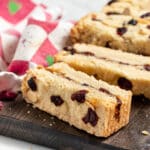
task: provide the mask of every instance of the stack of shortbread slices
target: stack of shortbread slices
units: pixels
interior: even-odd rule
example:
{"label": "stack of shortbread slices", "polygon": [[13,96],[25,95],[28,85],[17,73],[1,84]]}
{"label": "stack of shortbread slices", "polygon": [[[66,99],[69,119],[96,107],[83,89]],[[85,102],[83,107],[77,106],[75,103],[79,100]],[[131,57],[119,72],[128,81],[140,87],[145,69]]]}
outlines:
{"label": "stack of shortbread slices", "polygon": [[132,94],[137,95],[143,95],[147,98],[150,98],[150,49],[150,12],[147,11],[147,5],[149,0],[140,1],[136,0],[116,0],[108,3],[101,12],[96,13],[92,13],[82,18],[77,23],[72,29],[70,33],[70,39],[73,45],[65,47],[65,48],[55,56],[55,64],[47,68],[39,67],[28,71],[22,83],[22,90],[23,96],[27,102],[40,109],[63,120],[76,127],[96,136],[103,137],[107,137],[117,131],[128,123],[130,114]]}

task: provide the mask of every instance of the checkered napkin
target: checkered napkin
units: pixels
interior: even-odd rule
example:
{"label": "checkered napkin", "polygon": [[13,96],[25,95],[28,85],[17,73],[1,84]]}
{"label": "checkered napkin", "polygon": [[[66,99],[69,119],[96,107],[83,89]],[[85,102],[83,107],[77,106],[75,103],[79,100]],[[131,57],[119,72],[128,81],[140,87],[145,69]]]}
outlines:
{"label": "checkered napkin", "polygon": [[[32,1],[30,0],[0,0],[0,10],[1,8],[0,15],[0,100],[10,100],[17,96],[17,92],[20,91],[20,87],[23,76],[29,68],[32,68],[39,65],[47,66],[51,64],[53,60],[52,56],[56,54],[60,50],[63,48],[67,40],[70,29],[74,24],[70,22],[65,22],[60,20],[62,13],[60,8],[49,7],[40,3],[36,3],[37,0]],[[1,109],[1,102],[0,107]]]}

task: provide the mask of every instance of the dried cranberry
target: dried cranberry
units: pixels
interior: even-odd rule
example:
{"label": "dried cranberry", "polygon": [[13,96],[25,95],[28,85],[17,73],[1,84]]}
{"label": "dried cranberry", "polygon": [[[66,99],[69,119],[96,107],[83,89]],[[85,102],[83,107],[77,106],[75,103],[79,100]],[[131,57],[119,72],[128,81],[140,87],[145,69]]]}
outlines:
{"label": "dried cranberry", "polygon": [[126,65],[131,65],[129,63],[118,61],[119,64]]}
{"label": "dried cranberry", "polygon": [[138,23],[135,19],[132,19],[127,23],[131,25],[136,25]]}
{"label": "dried cranberry", "polygon": [[112,96],[113,94],[109,92],[109,91],[104,88],[99,88],[99,92],[100,91],[107,94]]}
{"label": "dried cranberry", "polygon": [[98,74],[95,74],[93,75],[96,79],[100,78],[98,76]]}
{"label": "dried cranberry", "polygon": [[53,103],[57,106],[59,106],[63,104],[64,102],[62,98],[60,96],[56,95],[54,96],[53,94],[50,98],[52,103]]}
{"label": "dried cranberry", "polygon": [[27,81],[28,85],[32,91],[36,91],[37,90],[37,86],[34,80],[35,77],[32,77]]}
{"label": "dried cranberry", "polygon": [[64,77],[67,79],[71,81],[72,79],[69,77]]}
{"label": "dried cranberry", "polygon": [[103,20],[96,18],[96,16],[92,16],[92,21],[96,21],[101,22]]}
{"label": "dried cranberry", "polygon": [[122,77],[118,79],[118,84],[120,87],[121,88],[127,90],[131,90],[132,88],[132,83],[127,79]]}
{"label": "dried cranberry", "polygon": [[87,52],[80,52],[80,53],[85,55],[88,56],[94,56],[95,54],[91,52],[85,51]]}
{"label": "dried cranberry", "polygon": [[125,33],[127,32],[127,28],[125,27],[119,27],[121,28],[117,28],[117,34],[121,36]]}
{"label": "dried cranberry", "polygon": [[76,51],[72,46],[69,46],[62,48],[66,51],[68,51],[73,55]]}
{"label": "dried cranberry", "polygon": [[84,86],[90,86],[88,84],[84,83],[80,85]]}
{"label": "dried cranberry", "polygon": [[116,12],[108,12],[105,14],[110,15],[122,15],[120,13]]}
{"label": "dried cranberry", "polygon": [[98,121],[98,117],[95,111],[94,111],[90,108],[88,108],[88,111],[86,115],[84,115],[86,116],[81,119],[83,120],[85,124],[89,123],[93,126],[97,126],[96,125]]}
{"label": "dried cranberry", "polygon": [[75,100],[80,103],[84,103],[85,99],[85,97],[88,92],[87,90],[81,90],[79,91],[78,91],[74,93],[71,95],[71,99],[74,101]]}
{"label": "dried cranberry", "polygon": [[107,48],[111,48],[110,43],[108,40],[105,44],[106,49]]}
{"label": "dried cranberry", "polygon": [[142,18],[150,17],[150,12],[148,12],[140,16]]}
{"label": "dried cranberry", "polygon": [[150,29],[150,25],[147,25],[147,28]]}
{"label": "dried cranberry", "polygon": [[117,102],[117,104],[115,110],[115,117],[119,122],[120,118],[120,111],[122,103],[122,101],[117,97],[116,96]]}
{"label": "dried cranberry", "polygon": [[9,91],[4,91],[0,92],[0,100],[3,101],[10,101],[14,100],[17,96],[17,93],[16,93]]}
{"label": "dried cranberry", "polygon": [[108,2],[107,5],[111,5],[113,3],[117,1],[118,0],[112,0]]}
{"label": "dried cranberry", "polygon": [[146,64],[145,63],[144,68],[146,71],[150,71],[150,64]]}

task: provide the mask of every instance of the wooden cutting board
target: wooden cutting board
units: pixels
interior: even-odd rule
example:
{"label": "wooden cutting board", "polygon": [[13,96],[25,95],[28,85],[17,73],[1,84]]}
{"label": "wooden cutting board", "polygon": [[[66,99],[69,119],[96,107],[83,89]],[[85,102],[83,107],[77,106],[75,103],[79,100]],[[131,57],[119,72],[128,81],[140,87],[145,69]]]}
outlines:
{"label": "wooden cutting board", "polygon": [[131,113],[130,122],[127,126],[122,129],[108,138],[98,138],[88,134],[83,131],[79,130],[56,118],[51,116],[46,113],[34,108],[30,105],[25,103],[20,94],[15,101],[5,102],[4,107],[2,111],[0,111],[0,134],[3,135],[12,137],[16,138],[37,144],[43,145],[54,148],[59,149],[65,149],[70,150],[75,149],[93,149],[120,149],[143,150],[150,150],[150,135],[146,136],[141,133],[144,130],[150,131],[150,100],[146,100],[141,97],[133,98],[132,109]]}

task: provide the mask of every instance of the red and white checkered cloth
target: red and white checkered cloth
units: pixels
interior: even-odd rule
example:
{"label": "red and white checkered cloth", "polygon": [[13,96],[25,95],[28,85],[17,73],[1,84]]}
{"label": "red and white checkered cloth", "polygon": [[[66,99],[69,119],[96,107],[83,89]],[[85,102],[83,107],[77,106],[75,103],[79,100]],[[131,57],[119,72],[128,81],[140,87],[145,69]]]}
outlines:
{"label": "red and white checkered cloth", "polygon": [[[34,66],[39,65],[48,66],[49,62],[48,60],[60,50],[64,47],[70,31],[70,29],[74,24],[70,22],[64,22],[60,20],[62,13],[61,9],[57,8],[50,8],[39,3],[36,3],[30,0],[0,0],[0,10],[1,8],[0,15],[0,72],[0,100],[9,100],[16,97],[17,93],[20,89],[21,81],[23,76],[29,68],[36,67]],[[9,8],[10,12],[8,13]],[[11,7],[8,5],[12,5]]]}
{"label": "red and white checkered cloth", "polygon": [[43,21],[48,21],[46,22],[60,18],[60,17],[62,13],[60,8],[50,8],[42,4],[33,2],[30,0],[0,0],[0,46],[0,53],[1,59],[0,57],[0,62],[2,62],[0,66],[0,70],[3,70],[7,68],[6,66],[10,63],[12,59],[15,52],[18,41],[22,32],[26,26],[28,19],[31,18],[37,19]]}
{"label": "red and white checkered cloth", "polygon": [[9,71],[13,72],[18,75],[22,75],[25,74],[26,70],[33,67],[37,64],[43,65],[44,66],[48,66],[48,63],[47,58],[52,56],[54,55],[60,50],[64,47],[68,37],[67,35],[68,35],[73,24],[69,22],[57,21],[46,22],[33,19],[29,19],[29,20],[28,24],[21,37],[13,59],[8,68],[8,72]]}

